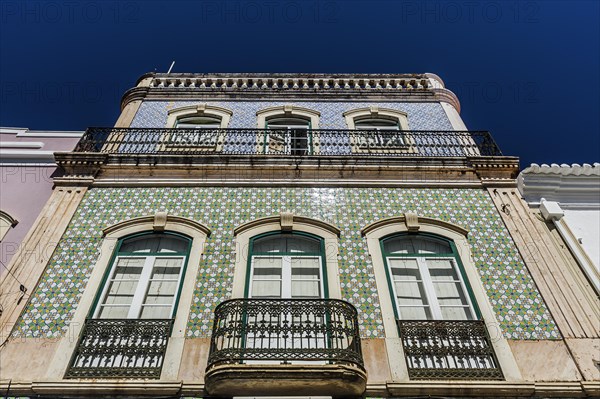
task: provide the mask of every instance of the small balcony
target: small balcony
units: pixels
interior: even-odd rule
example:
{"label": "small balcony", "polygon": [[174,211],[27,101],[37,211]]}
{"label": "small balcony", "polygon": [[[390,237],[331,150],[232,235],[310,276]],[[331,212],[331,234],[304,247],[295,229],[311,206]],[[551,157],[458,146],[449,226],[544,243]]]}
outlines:
{"label": "small balcony", "polygon": [[233,299],[222,303],[216,307],[212,338],[205,379],[206,389],[211,396],[254,396],[290,395],[347,396],[361,396],[367,386],[359,336],[357,310],[350,304],[340,300],[322,299]]}
{"label": "small balcony", "polygon": [[142,378],[159,379],[167,345],[173,323],[173,319],[87,319],[81,336],[67,372],[64,378],[102,378],[137,379]]}
{"label": "small balcony", "polygon": [[485,325],[482,320],[464,321],[405,321],[399,320],[398,324],[410,380],[504,380],[501,370]]}
{"label": "small balcony", "polygon": [[426,157],[462,157],[503,156],[489,132],[484,131],[415,131],[369,130],[247,129],[188,129],[164,128],[89,128],[75,148],[73,152],[130,155],[255,155],[307,157],[327,156]]}

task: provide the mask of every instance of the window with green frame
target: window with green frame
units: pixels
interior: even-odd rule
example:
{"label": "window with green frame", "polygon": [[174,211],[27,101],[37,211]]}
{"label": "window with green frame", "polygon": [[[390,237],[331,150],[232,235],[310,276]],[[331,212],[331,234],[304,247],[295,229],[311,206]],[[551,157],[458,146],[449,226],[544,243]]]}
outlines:
{"label": "window with green frame", "polygon": [[99,319],[169,319],[174,317],[181,289],[182,281],[190,251],[191,239],[181,234],[168,232],[162,233],[147,232],[133,235],[119,240],[108,271],[104,279],[101,289],[96,298],[91,317]]}
{"label": "window with green frame", "polygon": [[322,238],[306,233],[297,232],[291,233],[273,232],[253,237],[250,241],[247,276],[245,294],[246,298],[328,298],[327,278],[324,254],[324,242]]}
{"label": "window with green frame", "polygon": [[462,264],[455,245],[453,241],[440,236],[426,233],[405,233],[386,237],[381,240],[381,245],[390,291],[393,296],[394,308],[397,318],[401,320],[475,320],[480,318],[480,313],[465,275]]}
{"label": "window with green frame", "polygon": [[307,155],[312,153],[312,145],[311,122],[306,119],[298,117],[292,117],[280,116],[271,118],[266,120],[266,126],[264,143],[264,152],[271,154]]}

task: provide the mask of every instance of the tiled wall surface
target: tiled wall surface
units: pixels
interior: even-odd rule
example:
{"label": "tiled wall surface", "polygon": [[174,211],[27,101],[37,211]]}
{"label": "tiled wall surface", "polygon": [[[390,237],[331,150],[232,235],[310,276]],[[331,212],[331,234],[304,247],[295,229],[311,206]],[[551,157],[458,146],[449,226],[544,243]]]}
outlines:
{"label": "tiled wall surface", "polygon": [[409,130],[453,130],[451,125],[443,109],[439,103],[412,103],[362,102],[301,102],[231,101],[212,102],[192,101],[144,101],[140,107],[132,122],[131,127],[146,128],[162,128],[174,126],[166,126],[168,110],[201,103],[223,107],[231,110],[233,113],[228,128],[257,128],[256,112],[266,108],[290,104],[315,110],[321,112],[319,129],[348,129],[342,112],[368,107],[372,105],[406,112],[408,117]]}
{"label": "tiled wall surface", "polygon": [[288,212],[323,220],[341,228],[339,263],[343,297],[359,309],[362,337],[383,337],[384,333],[372,264],[367,253],[366,241],[359,232],[362,227],[377,220],[410,212],[447,221],[467,228],[474,259],[504,335],[514,339],[559,339],[559,333],[552,319],[486,191],[477,189],[334,188],[257,188],[187,187],[183,188],[94,188],[88,191],[51,260],[14,334],[29,337],[59,337],[65,333],[97,258],[102,238],[102,229],[117,222],[162,211],[195,220],[208,226],[212,231],[200,266],[187,333],[188,337],[209,337],[214,305],[231,297],[231,284],[234,261],[234,244],[233,229],[243,223],[262,217]]}

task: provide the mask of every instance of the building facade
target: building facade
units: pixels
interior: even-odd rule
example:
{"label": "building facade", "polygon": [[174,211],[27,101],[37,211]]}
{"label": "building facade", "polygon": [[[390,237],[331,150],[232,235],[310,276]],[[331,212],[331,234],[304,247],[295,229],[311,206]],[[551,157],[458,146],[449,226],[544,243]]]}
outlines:
{"label": "building facade", "polygon": [[53,187],[53,179],[57,173],[57,166],[54,159],[54,151],[69,151],[73,149],[84,132],[62,131],[35,131],[24,128],[8,128],[0,127],[0,170],[2,189],[0,193],[0,261],[7,266],[19,248],[21,243],[39,215],[51,194]]}
{"label": "building facade", "polygon": [[[40,216],[57,227],[50,234],[39,234],[43,226],[34,226],[31,240],[53,254],[42,267],[30,267],[28,282],[36,287],[26,301],[2,303],[13,317],[0,316],[5,339],[0,350],[1,388],[9,396],[87,396],[248,397],[281,396],[355,397],[476,396],[495,397],[598,396],[600,381],[589,346],[569,344],[537,275],[506,217],[507,205],[498,199],[516,190],[518,158],[503,155],[488,132],[468,131],[461,119],[459,101],[437,75],[146,74],[122,97],[122,113],[113,128],[90,128],[73,151],[54,154],[65,174],[54,179],[62,213],[47,211]],[[586,344],[599,345],[592,314],[587,312]]]}

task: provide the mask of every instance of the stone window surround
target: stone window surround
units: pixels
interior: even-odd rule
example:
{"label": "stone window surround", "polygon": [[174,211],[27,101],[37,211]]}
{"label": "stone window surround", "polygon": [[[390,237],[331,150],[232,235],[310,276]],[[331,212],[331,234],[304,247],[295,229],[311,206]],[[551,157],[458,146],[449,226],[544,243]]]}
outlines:
{"label": "stone window surround", "polygon": [[5,212],[1,210],[0,211],[0,241],[3,241],[2,240],[6,234],[7,234],[11,227],[15,227],[18,223],[18,221],[12,217],[12,216]]}
{"label": "stone window surround", "polygon": [[339,251],[338,242],[340,231],[337,227],[316,219],[294,215],[290,213],[283,213],[278,216],[272,216],[254,220],[237,227],[234,231],[236,247],[232,289],[232,298],[244,298],[248,265],[249,247],[250,239],[261,234],[272,232],[304,232],[320,237],[324,240],[325,250],[324,258],[326,265],[329,298],[336,299],[342,299],[339,271],[338,258]]}
{"label": "stone window surround", "polygon": [[[319,129],[320,112],[312,109],[296,106],[297,105],[286,104],[286,105],[270,107],[260,110],[256,112],[258,129],[266,129],[268,119],[275,117],[299,117],[308,120],[310,123],[310,130],[314,130]],[[313,135],[311,144],[313,152],[317,155],[319,152],[319,139],[318,135]],[[257,135],[257,153],[263,153],[263,132],[259,132]]]}
{"label": "stone window surround", "polygon": [[[398,121],[400,131],[409,131],[408,114],[402,111],[386,108],[381,108],[377,106],[371,106],[363,108],[353,109],[343,113],[347,126],[349,130],[356,130],[356,122],[362,119],[377,118]],[[391,153],[406,153],[415,151],[411,137],[400,132],[398,134],[402,135],[403,145],[399,147],[391,147],[387,150]],[[352,134],[351,141],[352,151],[355,153],[367,153],[370,151],[364,149],[359,146],[359,136]],[[363,132],[358,135],[364,135]],[[378,132],[372,132],[375,134]]]}
{"label": "stone window surround", "polygon": [[386,108],[382,108],[375,106],[371,106],[369,107],[350,110],[343,113],[348,129],[355,130],[355,124],[357,120],[368,118],[380,118],[398,121],[400,129],[405,131],[409,130],[408,117],[407,113],[402,111]]}
{"label": "stone window surround", "polygon": [[145,216],[123,221],[103,229],[104,237],[100,250],[100,255],[94,266],[85,290],[69,326],[69,331],[61,338],[54,356],[49,365],[46,377],[55,380],[62,380],[68,367],[87,317],[92,307],[96,296],[101,287],[105,273],[111,266],[110,262],[119,240],[136,233],[147,232],[162,232],[167,231],[181,233],[191,238],[190,252],[179,296],[179,301],[163,364],[160,380],[176,380],[179,372],[179,367],[183,353],[186,330],[192,303],[195,284],[206,239],[210,235],[210,231],[206,226],[186,218],[169,215],[165,212],[159,212],[152,216]]}
{"label": "stone window surround", "polygon": [[482,318],[486,321],[486,326],[502,371],[507,381],[518,381],[523,380],[509,345],[500,328],[471,254],[470,246],[467,240],[468,231],[454,224],[432,218],[422,217],[406,212],[403,216],[383,219],[365,226],[360,233],[365,236],[374,271],[377,289],[379,293],[380,304],[384,329],[386,336],[386,346],[390,363],[391,371],[395,379],[408,381],[409,379],[405,361],[403,347],[398,332],[394,311],[394,306],[389,288],[380,242],[382,238],[391,235],[406,232],[426,232],[438,235],[451,240],[455,243],[458,255],[463,264],[466,277],[472,289],[474,298],[480,310]]}
{"label": "stone window surround", "polygon": [[196,116],[210,116],[220,118],[221,121],[220,128],[224,129],[228,127],[233,111],[226,108],[205,104],[205,103],[194,105],[175,108],[168,111],[168,114],[166,126],[168,128],[175,128],[178,119]]}

